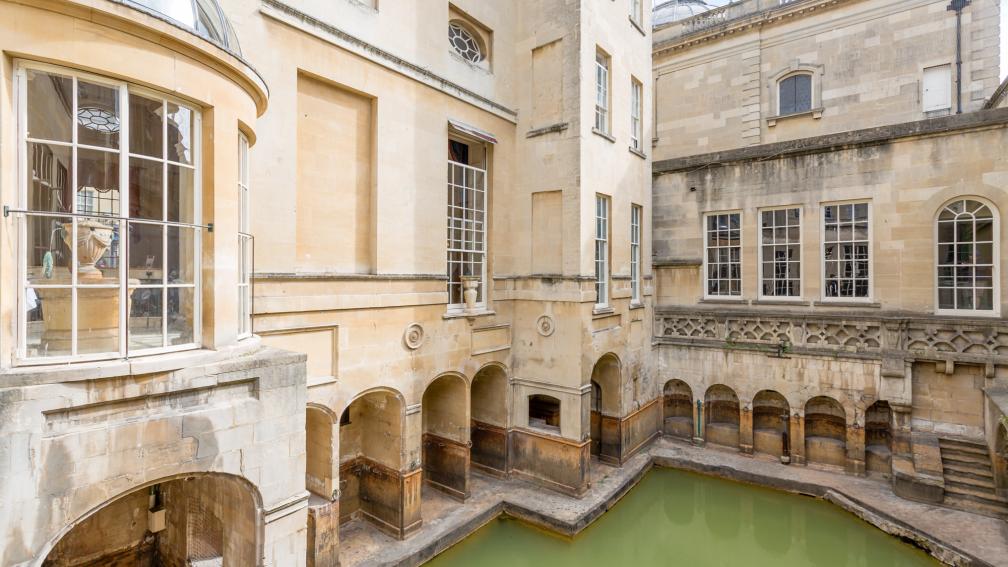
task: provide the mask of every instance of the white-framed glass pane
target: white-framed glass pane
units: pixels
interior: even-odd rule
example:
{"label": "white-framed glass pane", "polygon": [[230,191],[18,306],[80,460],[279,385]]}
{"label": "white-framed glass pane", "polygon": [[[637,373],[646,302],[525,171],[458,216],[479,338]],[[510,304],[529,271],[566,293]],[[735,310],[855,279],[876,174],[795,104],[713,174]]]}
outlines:
{"label": "white-framed glass pane", "polygon": [[707,215],[705,226],[705,244],[707,268],[705,293],[709,296],[741,296],[741,213],[715,213]]}
{"label": "white-framed glass pane", "polygon": [[938,309],[943,310],[984,311],[993,310],[996,284],[995,232],[993,214],[988,206],[976,200],[962,199],[948,204],[939,214],[936,227],[937,241],[937,284]]}
{"label": "white-framed glass pane", "polygon": [[118,285],[112,287],[81,287],[76,290],[77,296],[77,354],[119,353],[120,347],[120,290]]}
{"label": "white-framed glass pane", "polygon": [[596,285],[597,305],[607,305],[609,297],[608,237],[609,213],[609,200],[606,196],[596,195],[596,226],[595,249]]}
{"label": "white-framed glass pane", "polygon": [[799,208],[789,208],[760,212],[760,239],[759,248],[761,264],[761,273],[760,292],[764,297],[800,297],[800,221],[801,213]]}
{"label": "white-framed glass pane", "polygon": [[870,268],[869,211],[867,202],[850,204],[826,205],[823,209],[824,294],[828,298],[868,298],[870,294]]}
{"label": "white-framed glass pane", "polygon": [[142,285],[159,285],[164,283],[164,226],[160,224],[140,223],[129,223],[129,277],[131,281],[135,281]]}
{"label": "white-framed glass pane", "polygon": [[73,118],[74,109],[73,86],[74,78],[67,76],[31,69],[26,72],[27,82],[26,112],[27,116],[27,134],[30,139],[56,141],[70,143],[73,138]]}
{"label": "white-framed glass pane", "polygon": [[119,89],[82,80],[78,80],[76,121],[77,125],[77,140],[79,144],[115,149],[119,148],[120,139],[121,117],[119,105]]}
{"label": "white-framed glass pane", "polygon": [[142,288],[130,288],[129,293],[128,344],[128,350],[139,350],[159,348],[163,347],[163,287],[144,287]]}
{"label": "white-framed glass pane", "polygon": [[196,300],[194,287],[168,287],[167,292],[167,338],[168,346],[174,346],[190,344],[194,342],[194,320]]}
{"label": "white-framed glass pane", "polygon": [[27,195],[29,208],[38,211],[71,212],[73,205],[71,186],[74,174],[73,153],[73,146],[38,142],[28,142],[27,149],[30,171]]}

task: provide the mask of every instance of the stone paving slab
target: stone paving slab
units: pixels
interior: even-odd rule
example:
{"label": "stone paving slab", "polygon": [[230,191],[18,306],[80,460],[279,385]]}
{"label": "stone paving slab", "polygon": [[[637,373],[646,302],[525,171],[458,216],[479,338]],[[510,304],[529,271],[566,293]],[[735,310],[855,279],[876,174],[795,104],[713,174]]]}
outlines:
{"label": "stone paving slab", "polygon": [[564,535],[575,535],[610,508],[655,465],[687,470],[823,498],[858,515],[886,532],[913,541],[946,563],[954,565],[1008,566],[1008,523],[997,519],[938,506],[909,501],[896,496],[886,481],[855,477],[832,471],[800,466],[785,466],[775,462],[711,448],[700,448],[662,438],[618,468],[592,462],[592,486],[581,500],[565,496],[519,480],[501,480],[473,471],[470,482],[471,496],[463,505],[428,487],[423,490],[423,527],[406,541],[396,541],[360,520],[341,527],[340,564],[344,567],[380,565],[409,566],[419,565],[457,542],[502,513],[510,515]]}

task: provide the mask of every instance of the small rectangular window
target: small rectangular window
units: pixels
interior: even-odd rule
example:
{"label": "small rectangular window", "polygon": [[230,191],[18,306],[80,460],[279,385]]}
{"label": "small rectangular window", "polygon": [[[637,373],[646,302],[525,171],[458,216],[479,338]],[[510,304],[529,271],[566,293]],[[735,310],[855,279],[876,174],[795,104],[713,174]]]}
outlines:
{"label": "small rectangular window", "polygon": [[823,209],[824,283],[824,294],[827,299],[866,299],[870,297],[870,208],[868,202],[826,205]]}
{"label": "small rectangular window", "polygon": [[631,214],[631,229],[630,234],[631,256],[630,260],[631,276],[631,303],[638,304],[641,302],[641,276],[640,271],[641,255],[640,244],[641,228],[642,208],[638,205],[632,205]]}
{"label": "small rectangular window", "polygon": [[706,297],[741,297],[741,213],[735,212],[708,214],[705,218],[705,287]]}
{"label": "small rectangular window", "polygon": [[629,0],[629,15],[632,20],[639,25],[642,24],[643,15],[642,10],[643,5],[642,0]]}
{"label": "small rectangular window", "polygon": [[603,133],[609,134],[609,57],[603,52],[599,50],[596,55],[596,71],[595,75],[596,83],[595,129]]}
{"label": "small rectangular window", "polygon": [[801,272],[800,249],[801,211],[799,207],[760,211],[760,294],[765,297],[799,297],[801,293]]}
{"label": "small rectangular window", "polygon": [[642,135],[642,85],[638,80],[631,78],[631,134],[630,147],[635,150],[641,151],[642,147],[641,141]]}
{"label": "small rectangular window", "polygon": [[609,298],[609,270],[608,266],[609,256],[608,244],[609,222],[609,198],[602,195],[596,195],[596,224],[595,247],[596,285],[597,298],[596,305],[600,307],[608,306]]}
{"label": "small rectangular window", "polygon": [[922,98],[923,112],[930,112],[951,109],[951,67],[947,64],[924,69],[922,85],[923,91]]}
{"label": "small rectangular window", "polygon": [[779,86],[779,115],[783,116],[800,113],[807,112],[812,109],[812,102],[811,75],[803,73],[788,77],[780,81]]}

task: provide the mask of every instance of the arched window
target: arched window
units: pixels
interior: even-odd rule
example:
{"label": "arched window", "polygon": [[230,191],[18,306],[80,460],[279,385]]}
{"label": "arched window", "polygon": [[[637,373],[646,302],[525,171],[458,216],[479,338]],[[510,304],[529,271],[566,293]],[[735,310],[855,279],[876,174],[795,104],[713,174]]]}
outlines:
{"label": "arched window", "polygon": [[981,201],[972,199],[957,199],[945,205],[939,213],[937,220],[937,303],[939,311],[994,311],[997,294],[997,263],[995,243],[997,239],[997,219],[991,207]]}
{"label": "arched window", "polygon": [[781,116],[812,111],[812,76],[808,73],[799,73],[787,77],[779,81],[778,86],[779,115]]}
{"label": "arched window", "polygon": [[449,22],[448,35],[449,41],[454,51],[471,63],[479,63],[487,57],[481,41],[477,33],[469,29],[467,25],[458,20],[453,20]]}

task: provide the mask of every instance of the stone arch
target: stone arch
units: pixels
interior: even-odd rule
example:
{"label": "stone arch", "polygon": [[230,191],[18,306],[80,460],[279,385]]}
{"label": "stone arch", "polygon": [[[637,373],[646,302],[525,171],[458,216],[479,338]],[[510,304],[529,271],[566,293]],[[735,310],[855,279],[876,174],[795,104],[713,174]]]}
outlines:
{"label": "stone arch", "polygon": [[754,451],[780,457],[791,454],[787,444],[790,438],[789,423],[790,406],[786,398],[780,393],[774,390],[762,390],[753,397],[752,406],[753,447]]}
{"label": "stone arch", "polygon": [[619,427],[622,414],[622,391],[621,364],[619,359],[613,352],[602,355],[593,367],[591,375],[590,448],[591,454],[598,455],[601,459],[618,461],[620,457],[620,434]]}
{"label": "stone arch", "polygon": [[473,378],[470,389],[470,412],[471,464],[491,474],[504,475],[507,470],[507,435],[509,394],[507,370],[502,364],[492,363],[484,366],[477,371]]}
{"label": "stone arch", "polygon": [[468,496],[469,462],[470,458],[469,441],[469,397],[468,384],[463,376],[453,373],[445,373],[435,378],[424,390],[421,406],[423,435],[422,444],[423,479],[432,486],[462,501]]}
{"label": "stone arch", "polygon": [[1003,497],[1008,495],[1008,425],[1003,420],[998,425],[995,439],[994,450],[992,454],[994,467],[996,492]]}
{"label": "stone arch", "polygon": [[336,449],[339,438],[339,431],[335,427],[341,419],[327,407],[309,402],[306,408],[306,488],[311,492],[326,499],[334,499],[338,486],[338,450]]}
{"label": "stone arch", "polygon": [[402,451],[405,404],[401,393],[389,388],[381,387],[367,390],[354,397],[341,414],[339,425],[339,469],[340,521],[344,522],[360,517],[376,520],[379,526],[383,523],[397,527],[402,527],[402,516],[398,511],[400,490],[397,486],[402,476]]}
{"label": "stone arch", "polygon": [[677,379],[672,379],[665,383],[663,390],[663,428],[664,434],[687,439],[691,439],[694,435],[693,402],[693,395],[691,387],[684,381]]}
{"label": "stone arch", "polygon": [[704,415],[705,437],[707,442],[735,448],[739,448],[740,416],[740,408],[739,399],[734,390],[724,384],[715,384],[708,388],[705,394],[704,407]]}
{"label": "stone arch", "polygon": [[865,410],[865,435],[866,471],[887,474],[891,474],[891,463],[892,435],[891,431],[892,411],[887,401],[878,400]]}
{"label": "stone arch", "polygon": [[806,458],[809,463],[817,463],[842,467],[846,465],[846,434],[847,416],[844,408],[836,399],[826,396],[816,396],[805,403],[804,416],[805,450]]}
{"label": "stone arch", "polygon": [[138,486],[107,500],[61,530],[40,553],[45,565],[56,567],[79,565],[83,559],[90,564],[112,564],[122,560],[133,565],[157,557],[178,564],[187,564],[190,560],[221,558],[228,564],[256,564],[262,552],[262,515],[261,495],[256,487],[243,477],[227,473],[198,472],[170,476]]}

